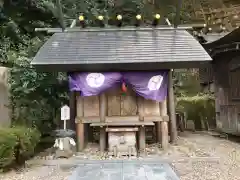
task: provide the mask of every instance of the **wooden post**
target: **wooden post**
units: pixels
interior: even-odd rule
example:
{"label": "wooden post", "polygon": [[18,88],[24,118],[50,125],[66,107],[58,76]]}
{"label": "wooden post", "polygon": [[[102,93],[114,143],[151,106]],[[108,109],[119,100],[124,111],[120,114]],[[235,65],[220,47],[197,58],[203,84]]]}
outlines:
{"label": "wooden post", "polygon": [[90,125],[85,123],[84,126],[84,136],[85,140],[84,141],[86,146],[88,144],[89,132],[88,126]]}
{"label": "wooden post", "polygon": [[[146,127],[142,126],[139,129],[139,148],[141,151],[145,151],[146,144],[145,141],[146,141],[145,128]],[[140,96],[138,96],[137,99],[138,112],[139,118],[140,121],[144,121],[144,104],[143,104],[144,102],[142,97]]]}
{"label": "wooden post", "polygon": [[156,139],[156,143],[160,143],[161,142],[161,138],[160,135],[161,137],[160,133],[161,135],[160,127],[160,122],[155,122],[155,127]]}
{"label": "wooden post", "polygon": [[[102,93],[99,98],[100,110],[100,120],[101,122],[105,122],[105,118],[107,114],[107,101],[106,94],[104,93]],[[106,132],[105,127],[100,127],[100,151],[103,152],[105,151],[106,145]]]}
{"label": "wooden post", "polygon": [[69,93],[69,101],[70,115],[70,119],[71,120],[67,121],[67,129],[70,129],[76,131],[76,126],[75,122],[76,114],[76,93],[77,92],[73,91]]}
{"label": "wooden post", "polygon": [[84,129],[84,125],[81,121],[81,120],[84,115],[84,113],[83,108],[84,110],[83,104],[84,106],[83,102],[83,98],[79,95],[81,94],[78,94],[77,99],[77,116],[79,120],[80,118],[80,122],[76,122],[77,124],[77,129],[76,127],[77,134],[76,132],[77,136],[77,151],[79,152],[83,151],[83,150],[85,146],[85,139],[84,134],[85,136]]}
{"label": "wooden post", "polygon": [[[161,143],[162,134],[161,136],[162,132],[161,131],[161,122],[157,122],[155,123],[156,125],[156,134],[157,138],[156,138],[158,143]],[[159,110],[161,118],[162,116],[162,111],[161,113],[162,109],[162,103],[164,102],[160,102],[159,105]]]}
{"label": "wooden post", "polygon": [[169,110],[170,116],[169,114],[171,127],[170,133],[170,137],[171,143],[176,143],[177,137],[177,129],[176,120],[175,103],[174,93],[173,84],[173,70],[169,70],[168,81],[168,100]]}
{"label": "wooden post", "polygon": [[145,151],[146,145],[146,141],[145,143],[146,139],[145,135],[146,137],[145,132],[145,126],[141,126],[139,129],[139,147],[141,151]]}
{"label": "wooden post", "polygon": [[166,98],[164,101],[160,103],[160,113],[163,119],[160,123],[158,129],[159,127],[159,136],[161,137],[158,137],[161,143],[163,149],[167,149],[168,145],[168,118],[169,120],[167,113],[167,103]]}

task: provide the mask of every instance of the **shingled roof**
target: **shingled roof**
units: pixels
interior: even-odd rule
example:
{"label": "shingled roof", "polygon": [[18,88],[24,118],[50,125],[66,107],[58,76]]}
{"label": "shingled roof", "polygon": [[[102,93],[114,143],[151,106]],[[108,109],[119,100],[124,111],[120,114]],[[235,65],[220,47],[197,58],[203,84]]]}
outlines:
{"label": "shingled roof", "polygon": [[[203,46],[206,48],[214,48],[225,45],[236,43],[240,43],[240,28],[238,28],[229,33],[224,33],[217,35],[219,36],[215,35],[215,39],[213,38],[211,39],[213,40]],[[206,37],[209,36],[208,38],[212,36],[212,34],[208,35],[206,35]]]}
{"label": "shingled roof", "polygon": [[56,33],[44,44],[35,57],[32,62],[33,66],[41,68],[62,71],[94,71],[125,70],[148,70],[172,68],[198,67],[199,65],[207,63],[211,61],[211,58],[198,41],[190,34],[185,30],[153,30],[151,27],[149,30],[139,31],[138,30],[132,31],[98,31],[72,32]]}

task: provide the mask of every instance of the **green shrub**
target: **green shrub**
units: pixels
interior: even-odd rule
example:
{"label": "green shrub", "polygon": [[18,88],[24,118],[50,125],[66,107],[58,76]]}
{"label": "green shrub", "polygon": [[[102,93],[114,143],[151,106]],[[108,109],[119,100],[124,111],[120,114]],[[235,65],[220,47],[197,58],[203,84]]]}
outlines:
{"label": "green shrub", "polygon": [[0,128],[0,169],[2,169],[11,165],[16,164],[24,163],[25,160],[33,155],[34,153],[35,148],[38,143],[40,139],[40,134],[38,130],[30,128],[22,127],[13,127],[11,128]]}
{"label": "green shrub", "polygon": [[181,112],[185,112],[188,120],[192,120],[196,123],[195,124],[196,129],[201,129],[202,125],[202,123],[206,123],[207,122],[209,126],[214,127],[215,125],[215,102],[213,97],[209,95],[196,95],[198,96],[186,97],[182,97],[177,99],[177,111]]}

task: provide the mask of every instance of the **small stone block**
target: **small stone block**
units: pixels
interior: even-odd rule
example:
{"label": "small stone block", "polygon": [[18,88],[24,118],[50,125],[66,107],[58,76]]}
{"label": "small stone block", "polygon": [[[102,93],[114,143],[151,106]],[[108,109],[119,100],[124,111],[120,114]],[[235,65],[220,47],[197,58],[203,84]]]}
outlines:
{"label": "small stone block", "polygon": [[55,154],[55,158],[69,158],[73,156],[73,152],[69,151],[61,150],[57,150]]}

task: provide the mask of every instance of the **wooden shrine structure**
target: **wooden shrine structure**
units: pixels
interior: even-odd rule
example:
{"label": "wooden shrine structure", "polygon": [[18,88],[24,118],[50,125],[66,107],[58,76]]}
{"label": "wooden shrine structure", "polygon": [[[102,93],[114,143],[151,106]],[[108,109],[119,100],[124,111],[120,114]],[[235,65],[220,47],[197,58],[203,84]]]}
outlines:
{"label": "wooden shrine structure", "polygon": [[203,45],[209,53],[213,59],[212,65],[207,68],[200,68],[200,78],[202,85],[208,88],[211,86],[214,86],[213,90],[215,94],[216,100],[215,104],[216,110],[216,124],[218,129],[226,133],[234,134],[239,136],[240,130],[240,83],[239,79],[240,75],[240,48],[239,50],[240,42],[240,27],[231,32],[221,36],[220,37],[215,35],[213,37],[211,34],[205,35],[205,39],[211,39],[211,41]]}
{"label": "wooden shrine structure", "polygon": [[[120,15],[116,15],[116,21],[118,21],[118,27],[104,27],[103,21],[104,17],[100,15],[95,19],[100,22],[100,28],[89,28],[84,26],[84,16],[79,16],[81,27],[75,27],[76,21],[75,19],[70,27],[54,28],[38,28],[37,31],[46,31],[54,34],[49,39],[41,48],[32,61],[32,65],[40,70],[47,71],[55,71],[66,72],[69,74],[84,72],[90,73],[119,72],[150,72],[162,70],[168,70],[167,95],[163,101],[159,102],[143,98],[142,96],[138,95],[130,88],[125,95],[122,95],[120,87],[114,90],[108,90],[95,96],[83,97],[80,92],[70,91],[70,99],[71,119],[67,127],[76,131],[78,151],[82,151],[86,144],[92,134],[92,127],[98,127],[100,135],[99,143],[101,152],[107,149],[116,155],[116,147],[126,149],[127,145],[130,154],[145,149],[146,134],[146,127],[152,127],[156,130],[157,141],[161,143],[164,149],[168,147],[170,133],[170,141],[174,143],[177,138],[176,118],[173,85],[173,69],[182,68],[196,68],[208,66],[212,59],[194,36],[189,31],[194,29],[193,25],[179,25],[181,1],[177,4],[176,18],[173,26],[166,18],[166,25],[160,25],[156,23],[160,18],[159,14],[154,15],[152,27],[142,27],[138,25],[141,20],[141,15],[136,15],[136,23],[135,27],[120,27],[119,22],[125,17]],[[202,29],[205,25],[196,25],[198,29]],[[60,16],[61,17],[61,8],[59,8]]]}
{"label": "wooden shrine structure", "polygon": [[205,91],[209,91],[215,94],[216,99],[215,103],[216,115],[216,124],[218,129],[224,132],[234,134],[239,134],[240,130],[239,122],[240,118],[239,113],[239,102],[238,100],[240,96],[239,92],[239,70],[238,66],[240,54],[239,47],[240,39],[240,5],[239,1],[233,0],[212,0],[208,1],[202,0],[192,4],[198,5],[197,9],[194,10],[196,19],[204,19],[206,26],[206,28],[201,31],[196,33],[199,40],[210,55],[213,60],[209,67],[199,69],[200,80],[203,88]]}
{"label": "wooden shrine structure", "polygon": [[147,28],[95,29],[70,29],[63,32],[57,32],[43,45],[32,62],[35,67],[47,70],[74,72],[92,72],[125,71],[129,72],[134,71],[155,71],[163,69],[168,69],[169,73],[168,86],[168,95],[166,99],[160,103],[142,98],[131,90],[123,97],[119,90],[105,92],[97,96],[85,97],[81,97],[78,92],[71,92],[70,97],[71,119],[72,124],[71,128],[76,129],[78,149],[80,151],[84,149],[88,138],[91,134],[90,127],[97,126],[100,128],[100,148],[103,152],[107,147],[106,135],[114,131],[129,132],[137,132],[138,148],[144,150],[145,148],[145,127],[150,126],[154,126],[157,132],[157,140],[161,143],[163,148],[167,148],[168,140],[168,124],[170,118],[170,135],[172,141],[175,141],[177,136],[175,111],[173,87],[172,76],[172,68],[179,68],[206,66],[211,60],[211,58],[197,40],[189,33],[185,29],[170,27],[163,27],[161,28]]}

